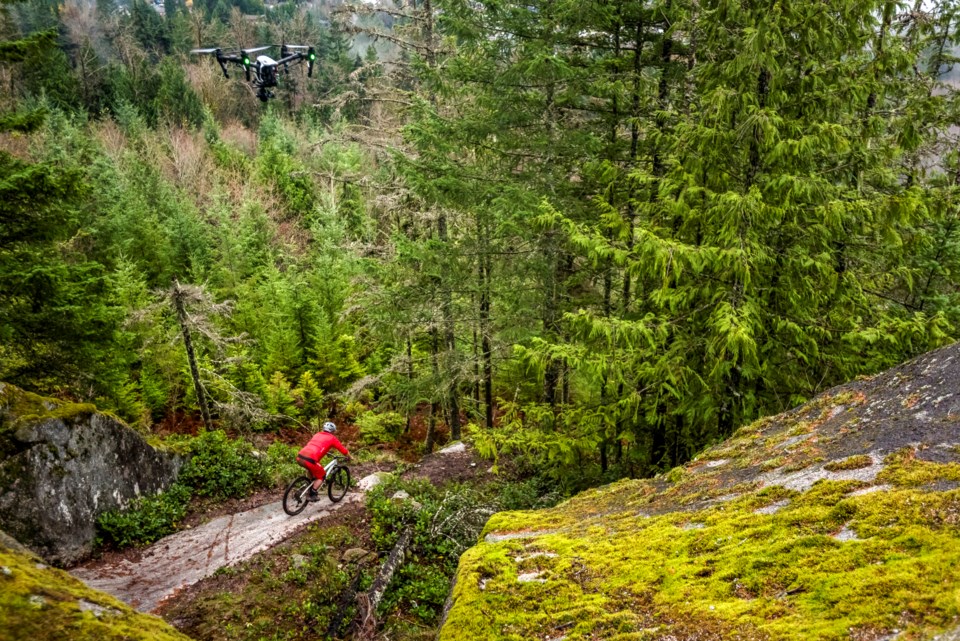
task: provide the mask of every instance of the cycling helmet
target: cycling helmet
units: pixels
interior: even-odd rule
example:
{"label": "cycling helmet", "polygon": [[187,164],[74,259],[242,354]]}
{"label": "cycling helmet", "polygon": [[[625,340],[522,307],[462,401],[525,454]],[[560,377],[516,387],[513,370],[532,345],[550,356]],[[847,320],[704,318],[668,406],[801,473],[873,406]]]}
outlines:
{"label": "cycling helmet", "polygon": [[335,434],[337,430],[336,425],[332,422],[327,422],[323,423],[322,430],[324,432]]}

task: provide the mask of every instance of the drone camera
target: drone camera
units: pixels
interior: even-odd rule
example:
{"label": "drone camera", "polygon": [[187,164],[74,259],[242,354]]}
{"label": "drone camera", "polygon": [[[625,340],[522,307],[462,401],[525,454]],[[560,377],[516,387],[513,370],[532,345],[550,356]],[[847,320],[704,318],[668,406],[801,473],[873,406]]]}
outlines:
{"label": "drone camera", "polygon": [[[247,81],[257,90],[257,97],[264,102],[275,96],[269,88],[278,86],[279,75],[289,73],[289,64],[306,61],[308,65],[308,76],[312,76],[313,67],[317,57],[314,47],[305,45],[288,45],[284,43],[279,45],[268,45],[245,49],[235,50],[225,53],[218,47],[192,49],[191,54],[213,54],[225,77],[229,79],[228,64],[235,64],[243,67]],[[254,64],[251,55],[271,48],[279,47],[281,54],[279,61],[267,55],[259,56]]]}

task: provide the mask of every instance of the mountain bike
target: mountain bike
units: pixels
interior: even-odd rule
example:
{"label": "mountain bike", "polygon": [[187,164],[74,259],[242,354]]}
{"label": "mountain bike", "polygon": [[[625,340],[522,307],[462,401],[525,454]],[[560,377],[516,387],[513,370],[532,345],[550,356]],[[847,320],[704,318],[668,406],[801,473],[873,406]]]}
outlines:
{"label": "mountain bike", "polygon": [[[329,500],[334,503],[339,502],[345,495],[350,485],[350,470],[344,463],[348,458],[340,456],[334,456],[331,461],[324,466],[326,472],[323,484],[318,492],[322,490],[325,484]],[[309,501],[307,497],[312,484],[317,478],[306,469],[306,475],[293,480],[287,487],[283,496],[283,509],[289,515],[294,516],[303,511]]]}

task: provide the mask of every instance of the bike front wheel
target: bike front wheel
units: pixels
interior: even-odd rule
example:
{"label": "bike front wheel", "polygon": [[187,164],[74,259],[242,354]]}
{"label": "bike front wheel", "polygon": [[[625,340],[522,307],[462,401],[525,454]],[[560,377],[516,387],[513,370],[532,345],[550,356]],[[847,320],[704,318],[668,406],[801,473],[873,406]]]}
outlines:
{"label": "bike front wheel", "polygon": [[350,476],[349,469],[345,467],[338,467],[327,480],[328,492],[329,499],[334,503],[340,501],[345,495],[350,485]]}
{"label": "bike front wheel", "polygon": [[312,484],[312,480],[306,477],[300,477],[291,482],[287,487],[283,496],[283,509],[288,515],[293,516],[298,514],[303,511],[308,502],[307,495]]}

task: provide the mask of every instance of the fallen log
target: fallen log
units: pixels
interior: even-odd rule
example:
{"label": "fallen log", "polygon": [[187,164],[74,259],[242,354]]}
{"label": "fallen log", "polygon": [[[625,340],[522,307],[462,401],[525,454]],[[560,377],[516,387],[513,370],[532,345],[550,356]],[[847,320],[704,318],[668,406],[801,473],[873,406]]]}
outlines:
{"label": "fallen log", "polygon": [[356,638],[360,641],[370,640],[374,638],[377,626],[376,611],[391,581],[396,570],[402,565],[406,551],[412,541],[413,535],[413,527],[407,527],[403,532],[387,558],[382,565],[373,583],[367,592],[356,596],[360,607],[360,624]]}

